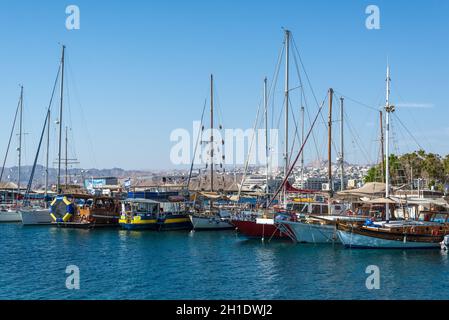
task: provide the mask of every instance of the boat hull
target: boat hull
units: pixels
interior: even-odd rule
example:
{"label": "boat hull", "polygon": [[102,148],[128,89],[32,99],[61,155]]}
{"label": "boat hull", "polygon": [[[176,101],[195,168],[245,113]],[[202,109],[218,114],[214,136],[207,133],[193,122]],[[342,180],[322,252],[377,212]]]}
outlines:
{"label": "boat hull", "polygon": [[362,232],[358,231],[337,230],[338,237],[345,247],[352,248],[379,249],[415,249],[440,248],[440,241],[421,241],[420,240],[412,237],[402,236],[400,241],[399,236],[395,239],[386,239],[380,232],[377,236],[372,234],[363,234]]}
{"label": "boat hull", "polygon": [[239,234],[247,238],[254,239],[288,239],[288,235],[280,230],[275,224],[262,224],[255,221],[233,220],[230,222],[236,227]]}
{"label": "boat hull", "polygon": [[190,219],[194,230],[202,231],[200,230],[231,230],[235,229],[235,226],[229,222],[218,217],[214,216],[210,217],[205,217],[192,215],[191,214]]}
{"label": "boat hull", "polygon": [[294,240],[301,243],[332,243],[339,242],[336,232],[336,226],[333,224],[315,224],[302,222],[292,221],[283,221],[279,223],[281,223],[288,226],[295,238]]}
{"label": "boat hull", "polygon": [[20,213],[17,211],[1,211],[0,214],[0,223],[10,223],[21,222],[21,220]]}
{"label": "boat hull", "polygon": [[159,231],[180,230],[192,230],[192,225],[190,220],[187,215],[172,215],[164,218],[154,219],[126,220],[120,220],[120,225],[123,229],[130,230],[155,230]]}
{"label": "boat hull", "polygon": [[31,210],[26,210],[20,211],[21,220],[23,225],[29,226],[34,225],[50,225],[52,222],[52,218],[48,209],[33,209]]}

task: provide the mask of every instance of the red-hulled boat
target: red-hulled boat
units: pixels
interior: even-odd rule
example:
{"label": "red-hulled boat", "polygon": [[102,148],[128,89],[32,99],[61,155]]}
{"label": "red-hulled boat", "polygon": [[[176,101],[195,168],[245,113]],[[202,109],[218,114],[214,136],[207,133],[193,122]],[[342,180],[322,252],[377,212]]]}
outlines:
{"label": "red-hulled boat", "polygon": [[286,220],[284,219],[291,219],[290,215],[286,213],[272,213],[267,216],[265,215],[260,215],[257,217],[252,216],[250,217],[245,217],[235,218],[230,221],[237,229],[238,233],[245,237],[249,238],[268,239],[289,239],[289,230],[284,227],[277,224],[276,221],[278,219]]}

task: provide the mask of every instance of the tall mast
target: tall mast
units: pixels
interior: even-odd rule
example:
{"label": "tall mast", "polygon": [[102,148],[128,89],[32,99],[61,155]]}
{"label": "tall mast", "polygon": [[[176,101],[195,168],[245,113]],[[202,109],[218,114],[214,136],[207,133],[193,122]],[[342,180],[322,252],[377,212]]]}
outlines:
{"label": "tall mast", "polygon": [[328,126],[328,174],[329,192],[330,196],[329,199],[332,195],[333,191],[332,170],[332,118],[333,96],[334,91],[331,87],[329,90],[329,105]]}
{"label": "tall mast", "polygon": [[382,110],[379,111],[380,115],[380,131],[381,155],[381,181],[384,182],[385,182],[385,172],[384,174],[385,167],[385,163],[384,144],[384,140],[383,121],[383,114]]}
{"label": "tall mast", "polygon": [[[301,102],[301,131],[302,129],[301,138],[301,145],[305,144],[304,143],[305,135],[305,109],[303,104]],[[304,152],[302,152],[301,155],[301,180],[304,181]]]}
{"label": "tall mast", "polygon": [[67,191],[68,185],[68,128],[66,125],[65,130],[65,187]]}
{"label": "tall mast", "polygon": [[210,146],[211,144],[210,150],[211,164],[210,168],[210,172],[211,178],[210,176],[211,186],[211,192],[215,191],[214,190],[214,184],[213,186],[214,180],[214,149],[213,122],[213,118],[214,120],[213,114],[214,110],[213,109],[213,76],[211,73],[210,80],[210,131]]}
{"label": "tall mast", "polygon": [[63,97],[64,75],[64,63],[65,47],[63,44],[62,48],[61,67],[61,73],[60,94],[60,100],[59,121],[59,132],[58,153],[58,166],[57,187],[57,193],[61,192],[61,157],[62,139],[62,135],[63,105]]}
{"label": "tall mast", "polygon": [[340,149],[341,147],[340,154],[340,163],[341,185],[340,190],[343,191],[344,189],[344,99],[342,96],[340,99],[340,120],[341,118],[340,125]]}
{"label": "tall mast", "polygon": [[[386,104],[385,108],[386,112],[386,138],[385,136],[386,141],[385,145],[386,167],[386,189],[385,196],[388,200],[390,193],[390,184],[389,161],[389,136],[390,126],[389,128],[390,113],[394,111],[394,106],[390,106],[390,84],[391,80],[390,75],[390,68],[388,64],[387,68],[386,89]],[[389,205],[387,202],[386,207],[386,221],[389,221],[390,215]]]}
{"label": "tall mast", "polygon": [[[50,134],[50,127],[51,113],[50,108],[47,113],[47,134],[46,153],[46,160],[45,179],[45,200],[47,200],[48,194],[49,174],[49,154]],[[45,201],[46,207],[47,205],[47,201]]]}
{"label": "tall mast", "polygon": [[[285,29],[285,148],[284,155],[285,159],[284,174],[284,178],[287,178],[289,167],[289,147],[288,138],[289,132],[288,128],[289,120],[289,55],[290,35],[290,31]],[[284,184],[284,205],[287,206],[287,199],[286,184]]]}
{"label": "tall mast", "polygon": [[[266,164],[266,194],[269,194],[269,156],[268,135],[268,108],[267,87],[267,79],[265,76],[264,81],[264,105],[265,135],[265,144]],[[267,196],[267,206],[268,208],[269,199]]]}
{"label": "tall mast", "polygon": [[19,119],[19,136],[18,157],[18,175],[17,192],[16,205],[17,205],[20,193],[20,189],[21,171],[21,163],[22,143],[22,135],[23,115],[23,86],[21,86],[20,100]]}

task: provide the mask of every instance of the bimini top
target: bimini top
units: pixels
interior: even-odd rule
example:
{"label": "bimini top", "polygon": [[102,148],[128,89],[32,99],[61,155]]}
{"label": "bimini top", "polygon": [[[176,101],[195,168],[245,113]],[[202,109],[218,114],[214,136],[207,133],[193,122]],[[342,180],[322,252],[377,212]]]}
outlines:
{"label": "bimini top", "polygon": [[160,203],[159,201],[149,200],[151,199],[135,198],[129,198],[123,201],[127,202],[142,203],[151,203],[155,204]]}

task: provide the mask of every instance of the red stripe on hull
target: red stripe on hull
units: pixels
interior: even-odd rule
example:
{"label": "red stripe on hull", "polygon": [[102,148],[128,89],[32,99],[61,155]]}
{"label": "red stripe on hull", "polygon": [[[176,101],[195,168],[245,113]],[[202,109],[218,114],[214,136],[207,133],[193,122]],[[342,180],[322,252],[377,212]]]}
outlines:
{"label": "red stripe on hull", "polygon": [[280,239],[289,238],[286,234],[281,232],[275,225],[263,224],[258,224],[254,221],[248,221],[232,220],[231,223],[237,228],[238,232],[247,237],[252,238],[267,238]]}

